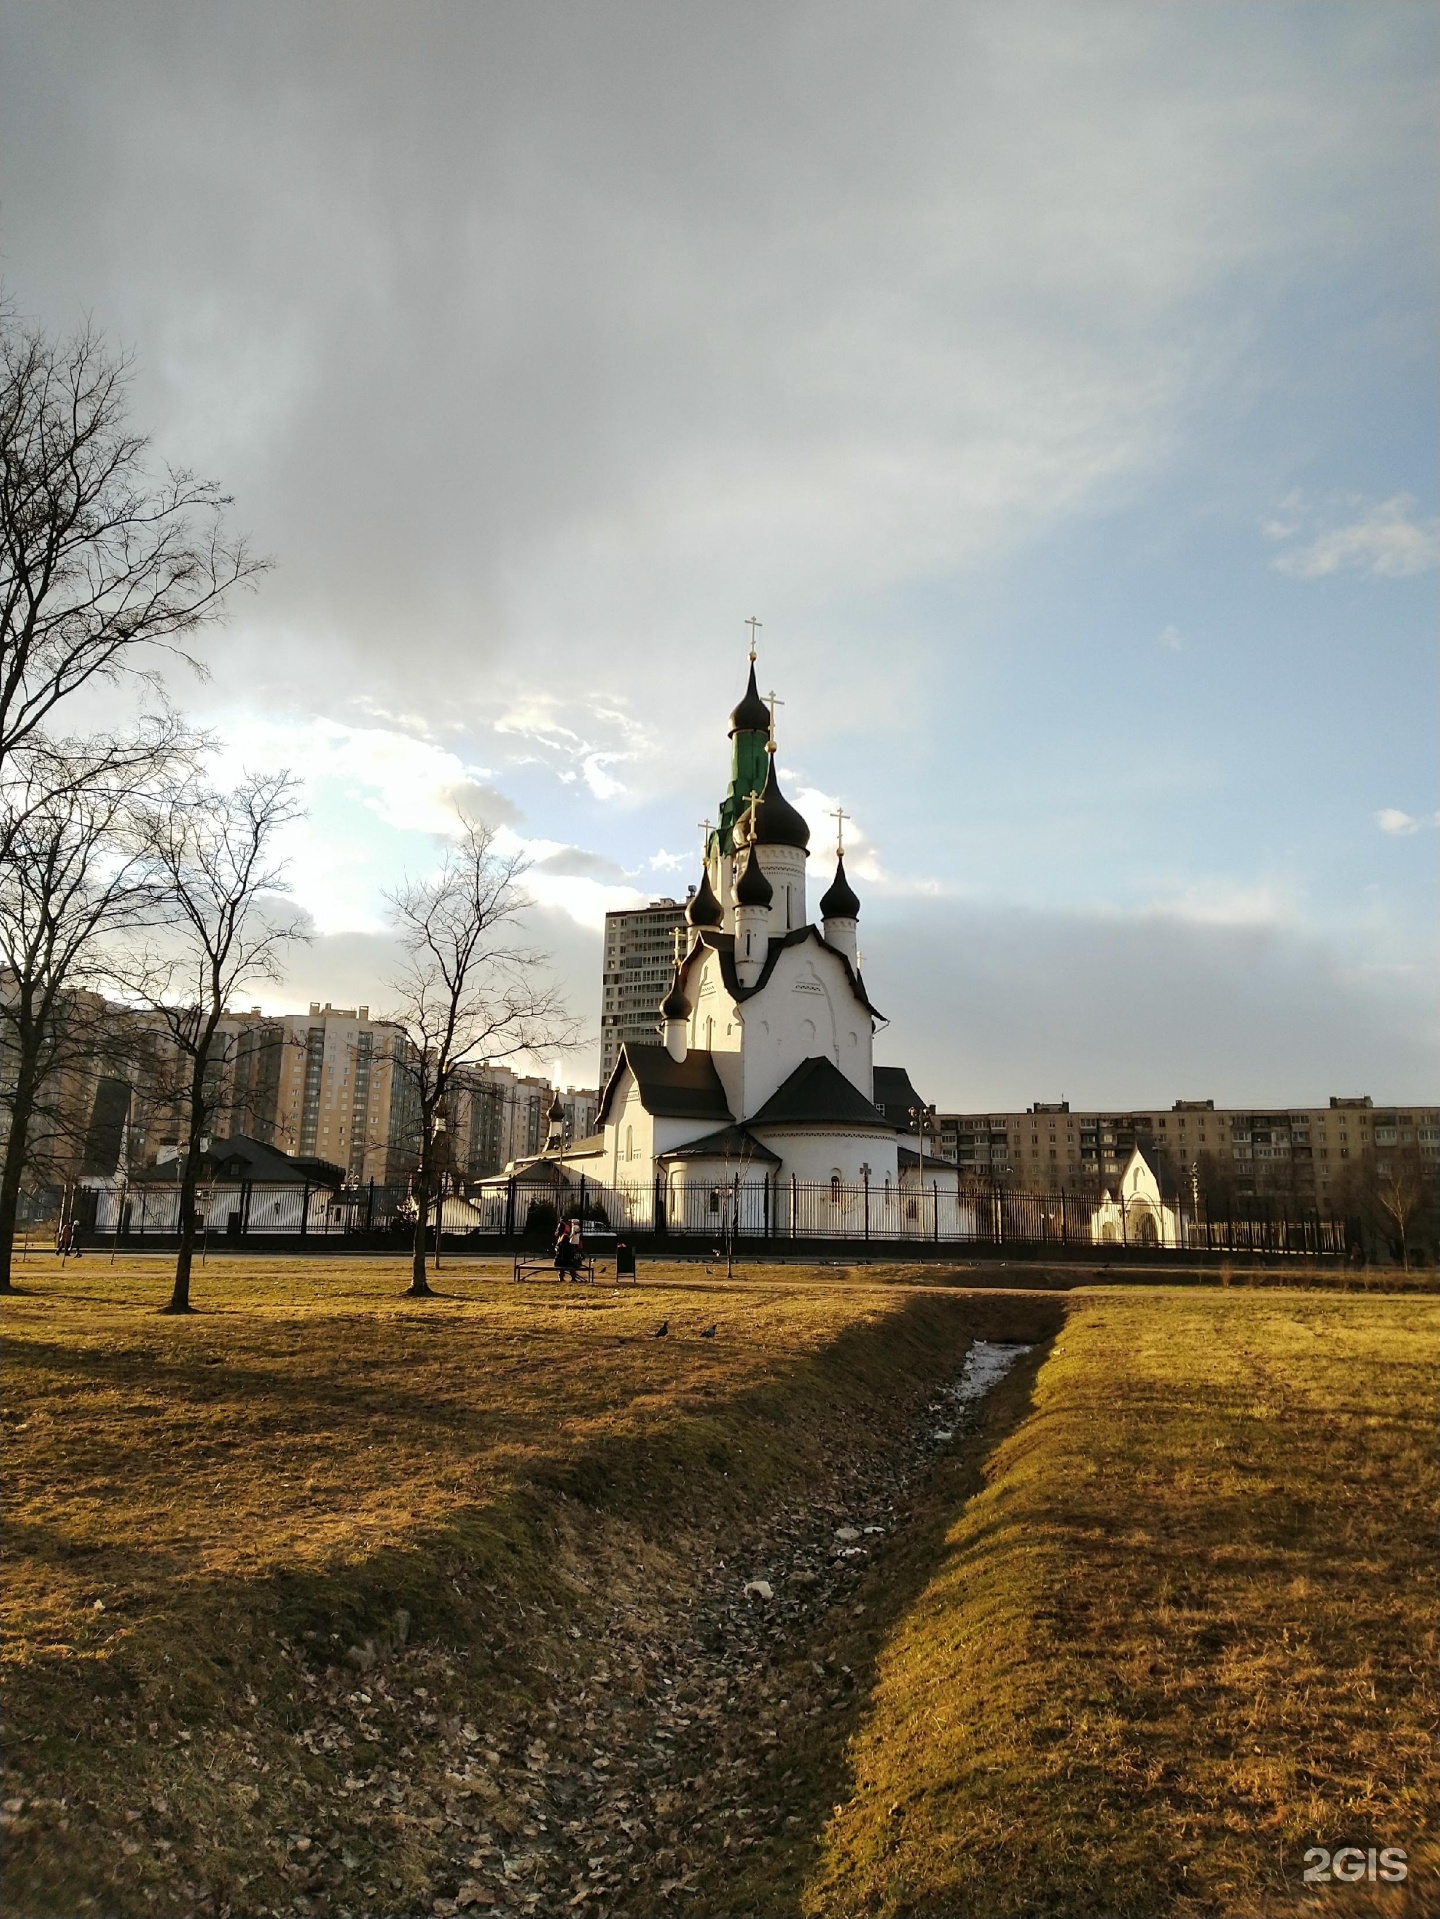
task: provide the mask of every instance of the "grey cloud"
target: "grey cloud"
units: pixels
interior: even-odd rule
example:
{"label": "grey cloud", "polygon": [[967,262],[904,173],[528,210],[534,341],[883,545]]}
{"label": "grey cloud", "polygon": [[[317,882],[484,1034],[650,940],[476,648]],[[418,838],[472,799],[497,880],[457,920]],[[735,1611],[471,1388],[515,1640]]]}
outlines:
{"label": "grey cloud", "polygon": [[519,808],[503,793],[489,783],[469,782],[453,789],[450,796],[457,810],[463,817],[476,823],[491,827],[516,824],[522,816]]}
{"label": "grey cloud", "polygon": [[1429,979],[1376,981],[1354,971],[1332,946],[1285,928],[1205,926],[1161,915],[1111,919],[1049,912],[936,906],[862,922],[867,985],[893,1023],[877,1042],[877,1058],[908,1064],[927,1099],[958,1108],[1016,1107],[1066,1097],[1076,1106],[1168,1103],[1177,1098],[1214,1097],[1218,1104],[1323,1103],[1330,1095],[1367,1091],[1379,1099],[1431,1098],[1440,1077],[1440,998]]}
{"label": "grey cloud", "polygon": [[582,877],[624,882],[627,876],[623,868],[612,859],[577,847],[568,847],[534,862],[535,870],[559,876]]}
{"label": "grey cloud", "polygon": [[[171,450],[234,485],[244,520],[283,563],[221,662],[237,692],[336,700],[359,679],[487,710],[492,672],[586,678],[643,676],[656,646],[713,644],[740,581],[790,613],[792,628],[835,594],[965,560],[1157,458],[1175,414],[1225,373],[1235,310],[1273,294],[1311,250],[1377,243],[1355,205],[1409,207],[1424,175],[1373,130],[1402,124],[1413,84],[1363,9],[1314,36],[1286,10],[1238,10],[1242,24],[1217,34],[1211,11],[1120,6],[472,7],[144,5],[6,5],[0,102],[6,266],[23,301],[54,321],[88,308],[139,346],[141,409]],[[1223,285],[1233,310],[1217,329],[1206,306]],[[652,699],[676,712],[680,695],[661,675]]]}

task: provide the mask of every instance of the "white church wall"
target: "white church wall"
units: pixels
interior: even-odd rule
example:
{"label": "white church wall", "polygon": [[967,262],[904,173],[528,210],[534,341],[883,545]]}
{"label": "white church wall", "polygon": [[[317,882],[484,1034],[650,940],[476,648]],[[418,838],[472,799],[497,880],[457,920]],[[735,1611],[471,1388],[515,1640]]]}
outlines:
{"label": "white church wall", "polygon": [[770,916],[771,937],[777,937],[807,923],[806,871],[807,855],[801,848],[778,845],[761,845],[758,849],[761,867],[772,888]]}
{"label": "white church wall", "polygon": [[744,1001],[739,1010],[744,1027],[743,1083],[738,1089],[744,1108],[731,1107],[745,1117],[756,1112],[807,1058],[828,1057],[867,1100],[873,1097],[873,1039],[869,1014],[856,998],[844,963],[817,939],[783,950],[764,989]]}
{"label": "white church wall", "polygon": [[882,1187],[887,1177],[898,1186],[896,1137],[877,1133],[842,1134],[815,1128],[780,1129],[767,1127],[756,1135],[782,1159],[781,1178],[806,1183],[825,1183],[838,1176],[844,1186],[861,1186],[865,1177],[861,1169],[868,1165],[870,1185]]}
{"label": "white church wall", "polygon": [[634,1077],[627,1068],[612,1104],[612,1120],[607,1124],[605,1161],[612,1183],[621,1184],[651,1177],[654,1157],[654,1121],[644,1107]]}

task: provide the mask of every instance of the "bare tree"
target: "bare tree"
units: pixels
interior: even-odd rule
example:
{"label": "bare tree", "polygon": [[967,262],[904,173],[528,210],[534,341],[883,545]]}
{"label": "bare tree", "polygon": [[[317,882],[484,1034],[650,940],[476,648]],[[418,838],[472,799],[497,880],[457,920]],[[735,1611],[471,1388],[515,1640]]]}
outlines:
{"label": "bare tree", "polygon": [[409,1295],[423,1297],[431,1293],[426,1274],[426,1229],[432,1198],[439,1207],[437,1134],[456,1069],[475,1059],[502,1060],[523,1053],[546,1053],[575,1045],[580,1027],[566,1010],[559,989],[542,975],[548,957],[515,943],[519,922],[530,903],[519,885],[526,865],[520,856],[497,854],[490,828],[467,822],[458,844],[448,850],[437,873],[424,881],[407,881],[389,900],[405,958],[400,972],[388,984],[395,1001],[388,1016],[409,1042],[397,1052],[396,1068],[411,1079],[419,1134],[419,1164],[413,1179],[417,1209]]}
{"label": "bare tree", "polygon": [[125,975],[132,999],[149,1010],[160,1026],[181,1072],[173,1094],[183,1117],[177,1263],[169,1313],[188,1313],[195,1234],[195,1205],[202,1155],[220,1097],[213,1070],[223,1055],[222,1021],[232,997],[248,984],[281,979],[279,956],[285,943],[305,936],[295,915],[276,910],[287,885],[273,844],[279,831],[298,815],[296,779],[287,772],[247,775],[233,791],[221,792],[193,782],[148,816],[150,878],[164,906],[163,936],[136,953]]}
{"label": "bare tree", "polygon": [[232,590],[265,568],[222,524],[230,500],[215,484],[170,467],[160,479],[147,472],[148,441],[127,424],[129,363],[87,325],[66,343],[53,341],[3,307],[0,311],[0,776],[17,750],[38,740],[57,705],[95,679],[151,671],[157,649],[182,656],[196,630],[219,616]]}
{"label": "bare tree", "polygon": [[1373,1199],[1376,1214],[1395,1235],[1403,1269],[1409,1271],[1412,1239],[1415,1227],[1430,1211],[1436,1198],[1433,1176],[1428,1177],[1414,1153],[1393,1148],[1381,1166],[1376,1167],[1373,1178]]}
{"label": "bare tree", "polygon": [[5,1058],[8,1129],[0,1162],[0,1291],[10,1291],[13,1247],[21,1185],[45,1134],[63,1138],[65,1114],[48,1096],[68,1071],[94,1061],[117,1037],[92,989],[103,982],[108,939],[141,921],[156,904],[140,828],[147,791],[190,758],[200,743],[167,713],[126,737],[54,743],[12,765],[10,778],[0,782],[0,944],[0,1034]]}

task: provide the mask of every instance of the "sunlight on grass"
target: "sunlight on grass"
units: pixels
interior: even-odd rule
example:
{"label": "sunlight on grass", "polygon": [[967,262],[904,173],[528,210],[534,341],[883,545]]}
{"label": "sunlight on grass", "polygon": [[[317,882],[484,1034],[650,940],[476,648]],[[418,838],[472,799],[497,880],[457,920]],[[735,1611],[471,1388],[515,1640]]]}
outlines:
{"label": "sunlight on grass", "polygon": [[1309,1845],[1405,1845],[1413,1863],[1409,1888],[1364,1887],[1365,1913],[1429,1910],[1435,1860],[1425,1840],[1437,1788],[1432,1752],[1435,1600],[1433,1423],[1440,1311],[1431,1300],[1113,1289],[1081,1295],[1039,1382],[1032,1416],[997,1452],[988,1486],[954,1526],[945,1561],[885,1653],[869,1719],[853,1747],[854,1794],[833,1821],[809,1911],[965,1915],[1255,1915],[1301,1911],[1300,1858]]}

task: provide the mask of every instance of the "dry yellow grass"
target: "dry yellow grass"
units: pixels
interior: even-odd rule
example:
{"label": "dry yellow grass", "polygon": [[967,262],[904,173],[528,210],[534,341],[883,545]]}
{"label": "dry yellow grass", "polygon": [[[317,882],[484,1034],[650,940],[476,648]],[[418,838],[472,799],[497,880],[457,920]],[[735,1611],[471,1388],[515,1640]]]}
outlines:
{"label": "dry yellow grass", "polygon": [[[301,1815],[333,1822],[344,1764],[294,1750],[307,1677],[410,1614],[412,1643],[493,1650],[486,1672],[441,1668],[450,1711],[477,1715],[572,1653],[571,1633],[600,1612],[613,1566],[645,1568],[687,1531],[732,1523],[821,1470],[836,1449],[884,1442],[928,1379],[952,1374],[980,1320],[950,1299],[792,1271],[748,1281],[651,1268],[643,1291],[514,1285],[498,1270],[459,1265],[441,1273],[437,1300],[404,1300],[398,1261],[215,1260],[197,1277],[195,1317],[163,1318],[164,1262],[91,1258],[20,1270],[26,1294],[5,1302],[8,1513],[5,1666],[11,1737],[6,1793],[27,1802],[11,1829],[10,1910],[97,1913],[259,1910],[297,1890],[289,1865],[266,1854]],[[396,1905],[426,1883],[427,1832],[415,1829],[386,1842]],[[327,1909],[369,1905],[340,1883]],[[257,1797],[258,1780],[288,1781],[284,1795]]]}
{"label": "dry yellow grass", "polygon": [[[1436,1911],[1434,1630],[1436,1616],[1434,1415],[1440,1312],[1430,1299],[1107,1289],[1071,1299],[1071,1316],[1039,1381],[1032,1415],[997,1452],[986,1488],[953,1527],[942,1562],[882,1656],[868,1720],[854,1742],[852,1790],[833,1822],[806,1900],[812,1914],[1029,1915],[1247,1919],[1320,1910],[1369,1915]],[[1409,1884],[1301,1887],[1306,1848],[1406,1847]]]}

